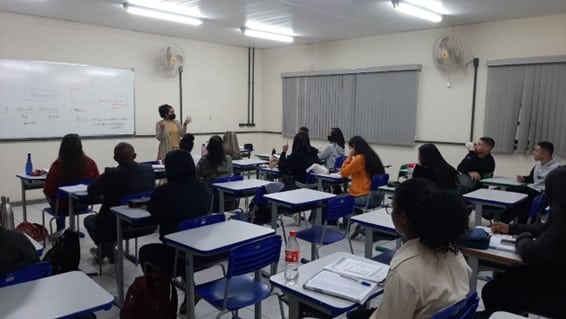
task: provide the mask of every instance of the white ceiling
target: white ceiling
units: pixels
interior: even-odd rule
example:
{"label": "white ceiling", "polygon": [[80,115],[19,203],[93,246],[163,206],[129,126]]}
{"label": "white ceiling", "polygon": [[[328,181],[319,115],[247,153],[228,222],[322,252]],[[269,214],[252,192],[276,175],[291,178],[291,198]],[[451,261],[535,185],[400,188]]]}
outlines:
{"label": "white ceiling", "polygon": [[443,0],[443,7],[451,13],[446,15],[442,22],[436,24],[405,15],[393,9],[390,0],[185,0],[164,0],[198,8],[205,17],[203,25],[197,27],[184,25],[127,14],[122,7],[122,0],[0,0],[0,11],[46,17],[177,37],[242,46],[252,46],[258,48],[268,48],[291,45],[265,40],[252,39],[242,35],[239,29],[249,20],[284,27],[291,27],[297,36],[294,44],[299,44],[328,41],[407,31],[486,22],[500,20],[556,14],[566,12],[566,0]]}

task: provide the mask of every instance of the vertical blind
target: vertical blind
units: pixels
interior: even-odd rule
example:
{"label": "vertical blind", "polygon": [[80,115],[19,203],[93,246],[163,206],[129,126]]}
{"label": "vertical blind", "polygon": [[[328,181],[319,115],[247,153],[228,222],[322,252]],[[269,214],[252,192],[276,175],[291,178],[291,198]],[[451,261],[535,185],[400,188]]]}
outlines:
{"label": "vertical blind", "polygon": [[292,137],[302,125],[308,127],[310,138],[325,139],[330,127],[339,127],[347,137],[361,135],[369,142],[382,144],[403,145],[413,145],[415,140],[418,75],[420,70],[420,65],[377,68],[305,73],[287,73],[282,75],[283,81],[283,135]]}
{"label": "vertical blind", "polygon": [[566,155],[566,135],[561,133],[566,124],[566,57],[538,58],[488,61],[488,72],[485,120],[485,134],[493,137],[496,141],[498,152],[511,153],[515,149],[519,152],[526,152],[532,150],[538,141],[548,141],[553,142],[557,155]]}

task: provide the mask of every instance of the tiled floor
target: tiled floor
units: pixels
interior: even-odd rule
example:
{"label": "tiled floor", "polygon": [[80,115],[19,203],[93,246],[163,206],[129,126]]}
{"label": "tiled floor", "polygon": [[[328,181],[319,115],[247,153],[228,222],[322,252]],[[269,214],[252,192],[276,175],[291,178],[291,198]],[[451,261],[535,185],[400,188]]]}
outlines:
{"label": "tiled floor", "polygon": [[[81,244],[81,261],[80,268],[87,273],[98,272],[98,265],[89,253],[89,249],[94,245],[88,234],[80,240]],[[102,276],[95,275],[90,277],[95,281],[112,294],[117,295],[116,281],[115,271],[113,266],[106,261],[103,265],[103,271]],[[278,302],[275,296],[273,296],[264,301],[262,307],[263,318],[270,318],[275,319],[281,317]],[[124,261],[125,287],[125,292],[135,277],[142,275],[141,268],[128,261]],[[214,308],[204,301],[200,301],[196,307],[197,318],[209,319],[210,318],[215,318],[218,312]],[[219,267],[213,267],[197,274],[195,278],[197,283],[203,282],[222,276],[221,271]],[[28,221],[41,223],[41,210],[47,205],[41,203],[28,206]],[[334,245],[327,246],[320,248],[320,255],[324,256],[337,251],[349,251],[348,244],[345,240]],[[115,306],[110,310],[96,313],[97,318],[119,318],[119,309]],[[364,249],[364,245],[363,236],[353,241],[354,254],[363,255]],[[138,245],[140,247],[148,243],[159,242],[157,233],[152,235],[140,238]],[[241,310],[239,314],[241,318],[253,318],[253,307]],[[287,231],[304,227],[304,222],[300,227],[295,226],[293,219],[287,217],[286,222]],[[310,246],[304,243],[301,243],[301,256],[306,257],[310,257]],[[17,225],[21,220],[21,207],[16,207],[13,209]],[[381,246],[393,248],[395,242],[379,242]],[[478,291],[481,291],[481,287],[486,283],[482,280],[478,280]],[[279,269],[283,269],[283,250],[279,265]],[[376,306],[380,300],[375,300],[371,306]],[[81,230],[84,230],[81,217]],[[185,295],[180,292],[180,299]],[[133,242],[131,242],[131,249],[133,249]],[[229,315],[225,315],[224,318],[229,318]],[[484,306],[480,304],[480,310]],[[345,318],[344,315],[338,318]],[[284,310],[287,315],[287,309]],[[49,248],[49,244],[45,251]]]}

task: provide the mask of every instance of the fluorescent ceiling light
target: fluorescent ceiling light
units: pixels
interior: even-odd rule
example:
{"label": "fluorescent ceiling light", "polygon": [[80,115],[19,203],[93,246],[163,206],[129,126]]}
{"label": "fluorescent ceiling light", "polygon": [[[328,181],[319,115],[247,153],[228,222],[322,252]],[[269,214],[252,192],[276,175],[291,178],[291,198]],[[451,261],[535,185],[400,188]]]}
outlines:
{"label": "fluorescent ceiling light", "polygon": [[198,18],[207,18],[200,12],[199,8],[194,6],[190,7],[185,5],[181,5],[177,3],[158,0],[127,0],[128,3],[134,5],[147,8],[155,9],[155,10],[168,12],[176,14],[185,15]]}
{"label": "fluorescent ceiling light", "polygon": [[293,37],[279,34],[277,34],[249,29],[244,27],[240,30],[247,36],[259,38],[271,40],[288,43],[292,43],[294,41]]}
{"label": "fluorescent ceiling light", "polygon": [[188,16],[171,13],[140,7],[125,3],[124,2],[124,7],[127,12],[133,14],[159,19],[180,23],[198,26],[202,24],[202,20]]}
{"label": "fluorescent ceiling light", "polygon": [[404,2],[399,2],[397,5],[393,5],[395,9],[406,14],[423,19],[434,22],[439,22],[442,20],[442,16],[438,14],[432,12]]}
{"label": "fluorescent ceiling light", "polygon": [[265,32],[278,34],[283,35],[292,36],[296,36],[291,28],[287,28],[269,25],[257,22],[249,21],[250,22],[246,22],[246,28],[252,29]]}
{"label": "fluorescent ceiling light", "polygon": [[433,12],[440,14],[450,14],[450,12],[444,8],[442,2],[439,0],[404,0],[408,3],[410,3]]}

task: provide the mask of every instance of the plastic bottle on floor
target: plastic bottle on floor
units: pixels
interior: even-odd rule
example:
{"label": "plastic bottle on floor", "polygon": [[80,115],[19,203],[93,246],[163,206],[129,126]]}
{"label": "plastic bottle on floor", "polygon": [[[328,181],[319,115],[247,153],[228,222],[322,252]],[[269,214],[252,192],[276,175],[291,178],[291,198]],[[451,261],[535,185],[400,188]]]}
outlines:
{"label": "plastic bottle on floor", "polygon": [[296,230],[291,230],[287,244],[285,248],[285,278],[288,285],[296,285],[299,275],[298,269],[300,260],[300,247],[296,238],[297,232]]}

